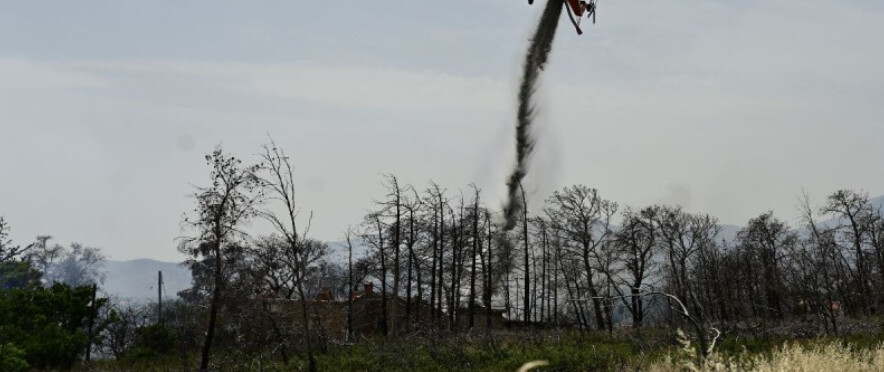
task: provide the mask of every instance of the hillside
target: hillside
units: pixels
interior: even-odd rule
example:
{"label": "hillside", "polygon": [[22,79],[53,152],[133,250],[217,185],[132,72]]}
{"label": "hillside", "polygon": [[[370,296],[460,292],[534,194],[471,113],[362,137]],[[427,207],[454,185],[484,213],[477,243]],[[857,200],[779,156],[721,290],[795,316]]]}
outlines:
{"label": "hillside", "polygon": [[177,292],[191,286],[191,276],[189,270],[180,267],[178,263],[165,262],[148,259],[136,259],[127,261],[121,261],[107,260],[105,267],[107,273],[105,282],[102,289],[106,294],[139,302],[144,301],[155,300],[157,296],[157,272],[162,270],[165,290],[164,297],[177,297]]}

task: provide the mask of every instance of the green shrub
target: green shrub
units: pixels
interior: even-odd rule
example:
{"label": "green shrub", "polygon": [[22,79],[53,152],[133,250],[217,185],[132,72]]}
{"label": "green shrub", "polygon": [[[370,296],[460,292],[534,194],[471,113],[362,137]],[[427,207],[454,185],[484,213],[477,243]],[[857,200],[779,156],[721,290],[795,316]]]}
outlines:
{"label": "green shrub", "polygon": [[[82,287],[72,288],[63,284],[56,284],[49,288],[33,287],[21,289],[0,290],[0,339],[13,343],[24,352],[24,358],[31,367],[42,369],[66,369],[71,367],[83,354],[89,341],[86,332],[92,292],[90,287]],[[106,299],[97,299],[97,306],[104,306]]]}
{"label": "green shrub", "polygon": [[24,358],[25,352],[11,343],[6,343],[4,344],[0,344],[0,370],[10,372],[14,372],[27,371],[29,366]]}
{"label": "green shrub", "polygon": [[127,358],[136,359],[144,359],[167,355],[175,351],[175,347],[178,343],[176,334],[169,328],[160,324],[152,324],[154,325],[143,326],[136,329],[135,334],[135,341]]}

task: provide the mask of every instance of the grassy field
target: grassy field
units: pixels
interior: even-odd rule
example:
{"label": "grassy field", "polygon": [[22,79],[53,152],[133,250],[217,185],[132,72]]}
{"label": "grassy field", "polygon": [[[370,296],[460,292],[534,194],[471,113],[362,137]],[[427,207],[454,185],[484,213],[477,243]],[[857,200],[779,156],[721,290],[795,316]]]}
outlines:
{"label": "grassy field", "polygon": [[[645,330],[640,333],[626,331],[616,334],[544,331],[530,332],[500,332],[491,337],[483,335],[423,334],[406,336],[397,340],[378,338],[362,340],[352,345],[329,345],[316,356],[319,371],[516,371],[527,362],[543,360],[549,364],[533,371],[738,371],[747,370],[770,371],[884,371],[884,348],[881,334],[852,335],[846,338],[820,338],[791,340],[781,337],[724,339],[707,359],[701,358],[695,344],[682,334],[663,330]],[[288,364],[281,363],[276,355],[244,355],[234,350],[223,350],[213,354],[213,363],[218,371],[306,371],[306,359],[293,358]],[[83,366],[79,370],[126,371],[184,371],[197,364],[195,356],[144,358],[134,360],[99,362],[90,367]]]}
{"label": "grassy field", "polygon": [[884,371],[884,347],[880,344],[870,349],[840,342],[824,341],[823,342],[803,343],[799,342],[787,343],[763,353],[752,354],[747,351],[737,355],[729,355],[725,353],[713,353],[710,357],[703,359],[697,358],[696,352],[688,344],[682,351],[667,355],[664,360],[649,365],[646,369],[653,372],[684,371],[748,371],[771,372],[828,371]]}

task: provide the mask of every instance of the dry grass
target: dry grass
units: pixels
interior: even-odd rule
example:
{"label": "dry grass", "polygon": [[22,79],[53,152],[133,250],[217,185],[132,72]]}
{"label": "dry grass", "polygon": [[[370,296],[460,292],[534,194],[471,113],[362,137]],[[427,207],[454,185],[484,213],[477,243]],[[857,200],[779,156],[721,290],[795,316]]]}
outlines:
{"label": "dry grass", "polygon": [[856,350],[838,343],[831,343],[820,345],[805,346],[796,344],[787,344],[775,350],[769,355],[746,355],[735,357],[724,357],[720,354],[714,353],[704,361],[698,358],[695,350],[686,339],[682,338],[683,348],[679,353],[667,356],[663,361],[650,366],[649,371],[657,372],[680,371],[749,371],[774,372],[835,371],[839,372],[870,371],[884,372],[884,344],[871,349]]}

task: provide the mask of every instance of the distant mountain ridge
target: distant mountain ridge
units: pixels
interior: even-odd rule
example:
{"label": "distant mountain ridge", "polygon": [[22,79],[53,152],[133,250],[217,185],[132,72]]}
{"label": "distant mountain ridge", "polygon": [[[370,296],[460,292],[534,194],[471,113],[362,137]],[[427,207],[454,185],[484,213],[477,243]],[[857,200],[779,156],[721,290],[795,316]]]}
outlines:
{"label": "distant mountain ridge", "polygon": [[105,265],[106,277],[102,290],[105,294],[137,302],[155,301],[157,297],[157,279],[159,270],[163,272],[164,292],[164,298],[176,298],[178,292],[191,286],[191,275],[189,270],[182,267],[177,263],[160,261],[149,259],[136,259],[125,261],[108,260]]}
{"label": "distant mountain ridge", "polygon": [[[189,269],[181,267],[179,263],[161,261],[150,259],[136,259],[132,260],[107,260],[104,267],[106,274],[104,283],[101,287],[101,291],[106,295],[116,297],[137,303],[156,301],[158,272],[162,270],[164,286],[164,298],[176,298],[178,292],[191,287],[192,283],[192,277]],[[324,260],[328,262],[346,266],[348,257],[347,242],[336,241],[338,242],[328,242],[329,250]],[[369,249],[360,239],[353,239],[353,262],[368,255]]]}

